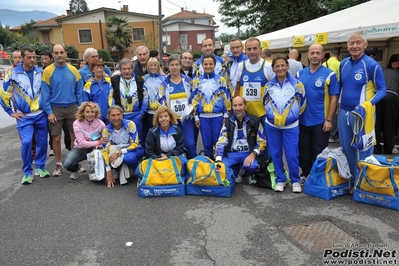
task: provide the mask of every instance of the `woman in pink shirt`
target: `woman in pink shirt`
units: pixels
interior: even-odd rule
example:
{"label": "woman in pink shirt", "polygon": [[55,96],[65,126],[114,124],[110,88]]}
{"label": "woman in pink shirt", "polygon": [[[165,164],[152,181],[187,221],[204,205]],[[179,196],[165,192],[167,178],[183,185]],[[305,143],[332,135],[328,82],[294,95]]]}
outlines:
{"label": "woman in pink shirt", "polygon": [[76,138],[74,142],[74,147],[68,154],[63,161],[63,165],[67,170],[71,172],[70,179],[77,179],[79,176],[78,171],[80,168],[80,162],[86,159],[86,154],[91,152],[96,147],[102,147],[102,144],[108,143],[108,138],[100,136],[105,126],[104,122],[99,119],[101,113],[98,105],[93,102],[83,102],[76,113],[76,119],[73,125],[73,127]]}

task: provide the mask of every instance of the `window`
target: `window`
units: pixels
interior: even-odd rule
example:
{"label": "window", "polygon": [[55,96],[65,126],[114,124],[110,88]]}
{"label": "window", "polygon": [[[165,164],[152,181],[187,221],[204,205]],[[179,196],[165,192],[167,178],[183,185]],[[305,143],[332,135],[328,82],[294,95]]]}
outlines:
{"label": "window", "polygon": [[169,35],[165,35],[167,36],[163,35],[163,43],[169,46],[170,44],[171,46],[171,36]]}
{"label": "window", "polygon": [[206,34],[197,34],[197,44],[202,44],[202,41],[206,38]]}
{"label": "window", "polygon": [[133,41],[139,41],[143,40],[145,35],[144,32],[144,28],[133,28]]}
{"label": "window", "polygon": [[81,29],[83,30],[78,30],[79,39],[79,43],[91,43],[93,42],[92,37],[92,30],[90,29]]}

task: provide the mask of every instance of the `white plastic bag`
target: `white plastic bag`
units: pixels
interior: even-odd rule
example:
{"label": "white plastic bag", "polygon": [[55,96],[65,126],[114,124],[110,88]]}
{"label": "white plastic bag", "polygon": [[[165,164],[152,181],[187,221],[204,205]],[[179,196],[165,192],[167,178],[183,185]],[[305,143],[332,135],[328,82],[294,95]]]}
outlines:
{"label": "white plastic bag", "polygon": [[105,174],[104,162],[103,159],[102,150],[98,149],[93,149],[93,151],[92,152],[87,154],[87,160],[89,168],[88,172],[89,174],[89,180],[92,181],[100,181],[104,178]]}

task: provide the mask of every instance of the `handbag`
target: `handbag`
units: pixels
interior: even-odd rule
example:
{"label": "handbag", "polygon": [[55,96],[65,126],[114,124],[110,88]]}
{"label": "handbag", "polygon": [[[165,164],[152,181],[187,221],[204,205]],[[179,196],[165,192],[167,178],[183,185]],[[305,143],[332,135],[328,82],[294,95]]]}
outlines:
{"label": "handbag", "polygon": [[331,157],[326,158],[324,157],[318,157],[313,163],[309,176],[306,180],[304,184],[304,193],[308,195],[320,198],[326,200],[330,200],[339,196],[345,195],[349,193],[350,187],[350,180],[342,178],[343,177],[339,176],[336,159]]}
{"label": "handbag", "polygon": [[355,186],[353,194],[353,199],[356,201],[378,206],[399,210],[399,194],[398,190],[399,184],[399,157],[395,157],[393,160],[389,160],[385,157],[380,155],[375,156],[376,162],[370,162],[367,160],[358,161],[358,166],[360,170]]}
{"label": "handbag", "polygon": [[151,158],[143,161],[138,165],[135,172],[138,176],[138,193],[140,197],[148,197],[171,196],[180,196],[185,195],[185,166],[178,156],[172,156],[171,157],[155,159]]}
{"label": "handbag", "polygon": [[188,178],[186,186],[186,193],[194,195],[206,195],[210,196],[231,197],[235,189],[234,173],[232,169],[227,167],[221,162],[216,163],[210,158],[200,154],[192,159],[188,160],[187,165]]}
{"label": "handbag", "polygon": [[100,149],[94,149],[89,153],[85,156],[87,157],[89,178],[90,181],[102,181],[105,176],[105,170],[103,157],[102,150]]}
{"label": "handbag", "polygon": [[[255,183],[254,184],[255,186],[263,188],[274,189],[276,185],[276,178],[275,172],[274,165],[271,159],[266,160],[262,162],[259,168],[254,174]],[[287,185],[290,181],[290,179],[287,172],[285,172],[286,178],[287,176],[286,183]]]}

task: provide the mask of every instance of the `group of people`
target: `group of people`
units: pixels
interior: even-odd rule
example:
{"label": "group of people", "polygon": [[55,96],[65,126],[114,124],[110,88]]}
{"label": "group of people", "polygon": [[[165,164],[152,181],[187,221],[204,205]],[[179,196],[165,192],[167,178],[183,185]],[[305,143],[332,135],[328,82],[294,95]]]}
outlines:
{"label": "group of people", "polygon": [[[158,58],[149,56],[149,48],[140,45],[136,50],[137,64],[126,58],[119,61],[119,74],[112,74],[93,48],[88,48],[83,55],[86,65],[78,71],[75,67],[66,64],[66,53],[63,45],[54,45],[53,52],[54,62],[43,70],[36,66],[34,51],[27,46],[21,50],[22,62],[10,71],[1,91],[2,106],[11,116],[16,118],[22,144],[21,153],[23,161],[23,184],[30,184],[33,178],[31,155],[33,135],[36,140],[36,173],[42,177],[50,176],[45,169],[47,150],[48,124],[53,139],[52,143],[56,159],[56,166],[53,176],[59,176],[64,167],[71,172],[71,178],[76,179],[81,168],[80,163],[93,148],[101,148],[103,152],[107,186],[112,188],[120,172],[121,162],[134,169],[142,159],[184,155],[189,159],[197,155],[197,139],[200,131],[206,155],[234,169],[237,183],[242,182],[243,173],[248,173],[250,183],[254,182],[254,175],[263,161],[271,157],[277,177],[275,191],[284,192],[287,177],[283,162],[283,152],[287,162],[292,191],[297,193],[302,191],[301,178],[309,175],[312,164],[318,154],[328,145],[334,115],[338,108],[338,127],[341,145],[348,158],[353,178],[357,176],[357,161],[372,153],[373,149],[360,152],[351,146],[353,134],[353,119],[349,113],[366,100],[374,106],[385,96],[386,88],[382,70],[378,63],[363,53],[368,43],[362,32],[354,32],[348,39],[348,50],[352,57],[344,59],[339,68],[340,79],[334,71],[322,65],[325,52],[322,45],[314,44],[308,48],[309,67],[289,72],[295,68],[285,54],[276,54],[272,60],[263,58],[260,40],[251,37],[243,45],[240,39],[233,39],[230,43],[231,54],[229,64],[221,57],[214,54],[215,45],[212,39],[207,38],[202,41],[202,56],[194,62],[191,52],[182,52],[181,59],[173,54],[168,59],[169,74],[165,76]],[[69,129],[71,140],[71,150],[62,163],[60,144],[63,124]]]}

